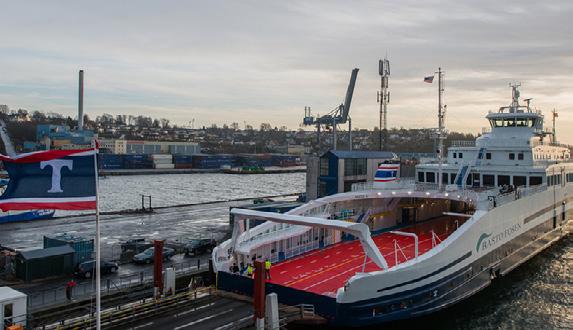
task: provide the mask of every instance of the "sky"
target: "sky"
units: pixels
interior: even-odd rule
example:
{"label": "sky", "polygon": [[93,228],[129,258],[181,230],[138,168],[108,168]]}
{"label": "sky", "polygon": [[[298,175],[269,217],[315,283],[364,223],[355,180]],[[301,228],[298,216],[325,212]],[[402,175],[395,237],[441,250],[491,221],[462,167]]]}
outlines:
{"label": "sky", "polygon": [[305,106],[310,106],[314,114],[325,114],[343,102],[351,70],[360,68],[350,114],[353,127],[371,129],[378,124],[377,90],[381,87],[377,61],[387,55],[391,66],[388,127],[422,128],[437,127],[437,84],[426,84],[421,80],[441,67],[445,72],[446,125],[449,130],[476,133],[487,125],[484,115],[510,103],[509,82],[522,82],[521,95],[546,114],[546,126],[550,126],[550,112],[554,107],[558,112],[557,130],[560,142],[573,143],[573,130],[567,130],[573,122],[573,5],[571,0],[471,1],[466,0],[334,1],[224,1],[220,0],[198,1],[1,1],[2,5],[2,26],[0,32],[0,103],[15,109],[21,108],[74,115],[77,111],[77,73],[85,69],[85,112],[92,118],[103,113],[143,115],[170,119],[172,123],[184,125],[195,119],[195,127],[246,122],[256,127],[263,122],[295,129],[300,128]]}

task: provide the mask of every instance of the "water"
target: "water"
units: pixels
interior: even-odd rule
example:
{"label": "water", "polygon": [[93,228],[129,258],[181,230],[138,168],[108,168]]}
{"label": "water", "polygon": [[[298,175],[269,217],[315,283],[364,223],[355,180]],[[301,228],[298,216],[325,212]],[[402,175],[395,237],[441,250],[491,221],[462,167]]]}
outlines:
{"label": "water", "polygon": [[440,312],[421,318],[388,325],[386,328],[459,329],[573,329],[573,239],[571,235],[514,270],[508,275],[493,282],[491,286],[461,303]]}
{"label": "water", "polygon": [[[207,174],[175,174],[155,175],[111,176],[100,179],[100,211],[113,211],[141,208],[141,195],[152,195],[152,207],[167,206],[225,200],[249,197],[257,197],[305,192],[305,173],[265,174],[239,175],[216,173]],[[59,215],[66,214],[60,211]]]}

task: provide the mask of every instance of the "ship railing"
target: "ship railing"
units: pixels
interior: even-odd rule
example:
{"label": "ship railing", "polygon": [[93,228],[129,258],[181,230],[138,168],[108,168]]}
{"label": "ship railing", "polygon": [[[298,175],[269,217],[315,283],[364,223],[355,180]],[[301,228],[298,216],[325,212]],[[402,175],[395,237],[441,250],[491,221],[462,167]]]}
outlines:
{"label": "ship railing", "polygon": [[417,258],[419,254],[419,242],[418,235],[417,235],[414,233],[398,231],[392,231],[389,233],[402,236],[413,237],[414,239],[414,257]]}
{"label": "ship railing", "polygon": [[431,229],[432,239],[432,248],[433,248],[437,245],[441,243],[442,241],[438,235],[432,230]]}
{"label": "ship railing", "polygon": [[450,145],[452,147],[475,147],[475,140],[453,140]]}
{"label": "ship railing", "polygon": [[481,193],[481,195],[485,195],[481,199],[487,199],[488,205],[488,209],[492,209],[506,204],[525,197],[531,196],[536,194],[547,190],[547,185],[535,185],[537,186],[525,187],[519,187],[513,191],[507,192],[503,192],[497,188],[486,191]]}
{"label": "ship railing", "polygon": [[395,261],[395,265],[398,265],[399,263],[398,255],[398,251],[400,252],[405,260],[409,260],[408,259],[404,252],[398,243],[396,239],[394,239],[394,251]]}

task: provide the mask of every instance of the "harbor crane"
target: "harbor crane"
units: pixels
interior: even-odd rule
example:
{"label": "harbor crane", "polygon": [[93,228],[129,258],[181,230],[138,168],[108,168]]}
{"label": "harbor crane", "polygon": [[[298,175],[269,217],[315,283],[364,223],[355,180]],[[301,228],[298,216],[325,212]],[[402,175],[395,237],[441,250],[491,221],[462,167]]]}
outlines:
{"label": "harbor crane", "polygon": [[311,107],[305,107],[305,115],[302,123],[306,126],[315,125],[317,130],[317,144],[320,144],[320,136],[321,126],[328,127],[332,126],[333,140],[333,149],[336,150],[337,140],[336,129],[338,124],[344,124],[348,121],[349,135],[349,149],[352,150],[351,119],[349,115],[350,107],[357,76],[359,69],[355,67],[352,71],[344,102],[327,114],[322,116],[313,117],[311,113]]}

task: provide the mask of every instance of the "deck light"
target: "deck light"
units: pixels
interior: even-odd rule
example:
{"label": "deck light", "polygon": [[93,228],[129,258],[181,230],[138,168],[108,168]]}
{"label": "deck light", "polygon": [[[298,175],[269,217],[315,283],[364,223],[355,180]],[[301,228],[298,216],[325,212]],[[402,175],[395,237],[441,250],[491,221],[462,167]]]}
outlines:
{"label": "deck light", "polygon": [[460,195],[457,195],[457,198],[460,199]]}
{"label": "deck light", "polygon": [[381,192],[378,192],[377,195],[380,196],[382,195]]}
{"label": "deck light", "polygon": [[449,196],[449,193],[445,193],[444,196],[447,197]]}
{"label": "deck light", "polygon": [[426,195],[429,196],[430,194],[430,192],[426,192]]}
{"label": "deck light", "polygon": [[407,192],[409,196],[410,195],[413,193],[410,191]]}
{"label": "deck light", "polygon": [[397,193],[394,191],[392,191],[392,195],[395,195]]}

